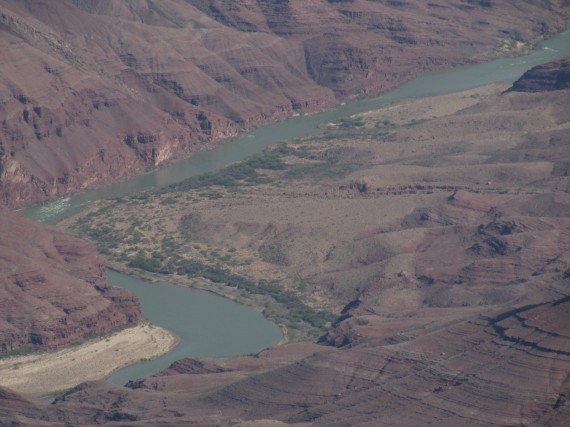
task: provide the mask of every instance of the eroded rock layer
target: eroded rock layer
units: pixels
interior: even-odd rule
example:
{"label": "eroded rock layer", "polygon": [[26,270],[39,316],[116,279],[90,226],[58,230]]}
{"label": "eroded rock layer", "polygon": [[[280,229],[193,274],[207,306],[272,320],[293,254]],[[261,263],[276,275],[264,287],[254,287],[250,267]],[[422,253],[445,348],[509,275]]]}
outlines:
{"label": "eroded rock layer", "polygon": [[60,231],[31,223],[17,214],[2,210],[0,224],[0,312],[0,356],[20,349],[52,349],[73,343],[86,337],[105,332],[130,324],[135,324],[142,320],[139,303],[136,297],[126,290],[109,287],[106,282],[105,269],[102,260],[91,246]]}
{"label": "eroded rock layer", "polygon": [[570,89],[570,57],[565,59],[534,67],[528,71],[512,85],[511,91],[526,92],[535,92]]}
{"label": "eroded rock layer", "polygon": [[[0,424],[55,425],[127,424],[131,425],[362,426],[401,425],[565,425],[570,415],[569,242],[568,96],[564,88],[552,95],[513,93],[476,103],[457,114],[436,118],[425,126],[412,122],[373,141],[387,150],[343,147],[329,155],[354,161],[367,152],[362,168],[328,188],[313,188],[294,202],[306,208],[319,197],[337,208],[342,199],[350,228],[329,226],[340,243],[325,251],[306,251],[307,246],[323,243],[307,232],[286,226],[282,231],[292,275],[319,267],[319,280],[305,287],[322,304],[343,315],[319,344],[289,344],[249,357],[221,360],[181,360],[159,375],[116,388],[102,381],[81,385],[50,405],[0,389]],[[568,10],[563,1],[317,1],[313,2],[35,1],[4,0],[0,7],[0,50],[3,60],[0,75],[0,190],[4,204],[15,206],[100,184],[160,164],[178,154],[198,149],[208,142],[232,136],[253,125],[331,106],[339,99],[388,89],[420,72],[524,50],[563,27]],[[3,210],[0,214],[0,352],[4,354],[23,347],[54,348],[140,320],[140,307],[132,294],[107,287],[103,267],[93,249],[53,229],[44,229]],[[390,222],[349,221],[357,204],[367,215],[379,216],[365,207],[389,194],[386,204],[402,203]],[[282,189],[269,205],[302,211],[281,198]],[[547,65],[535,80],[557,82]],[[320,227],[328,217],[315,214]],[[328,208],[329,220],[340,211]]]}

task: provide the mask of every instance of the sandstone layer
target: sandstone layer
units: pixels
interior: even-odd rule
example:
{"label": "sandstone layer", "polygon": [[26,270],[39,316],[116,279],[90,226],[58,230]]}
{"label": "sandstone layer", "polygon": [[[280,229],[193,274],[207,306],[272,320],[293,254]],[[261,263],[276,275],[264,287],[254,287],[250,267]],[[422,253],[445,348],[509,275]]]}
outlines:
{"label": "sandstone layer", "polygon": [[524,52],[564,27],[569,8],[559,1],[483,2],[468,1],[410,2],[348,1],[276,2],[134,1],[33,1],[3,0],[0,4],[0,53],[3,59],[0,76],[0,195],[4,204],[17,206],[78,191],[160,165],[174,157],[206,147],[210,142],[234,136],[252,126],[297,114],[324,109],[344,98],[377,93],[393,87],[422,72],[501,55]]}
{"label": "sandstone layer", "polygon": [[108,332],[116,328],[138,323],[141,319],[140,305],[136,297],[126,290],[109,287],[106,282],[105,266],[93,247],[56,229],[36,224],[21,218],[18,214],[2,210],[0,224],[0,312],[0,356],[18,350],[44,350],[58,348],[97,334]]}
{"label": "sandstone layer", "polygon": [[4,422],[19,422],[25,425],[114,425],[118,422],[131,425],[270,426],[282,424],[300,426],[376,426],[409,425],[474,426],[535,425],[564,426],[570,414],[567,401],[570,386],[567,367],[570,362],[570,337],[566,315],[570,309],[568,297],[548,303],[522,307],[511,311],[490,313],[484,317],[474,317],[450,324],[431,318],[419,337],[397,344],[383,344],[376,338],[368,338],[365,344],[341,349],[304,345],[289,345],[260,353],[255,357],[210,361],[181,361],[163,374],[132,384],[128,388],[112,387],[102,382],[87,383],[76,388],[49,406],[4,390],[1,396],[0,416]]}

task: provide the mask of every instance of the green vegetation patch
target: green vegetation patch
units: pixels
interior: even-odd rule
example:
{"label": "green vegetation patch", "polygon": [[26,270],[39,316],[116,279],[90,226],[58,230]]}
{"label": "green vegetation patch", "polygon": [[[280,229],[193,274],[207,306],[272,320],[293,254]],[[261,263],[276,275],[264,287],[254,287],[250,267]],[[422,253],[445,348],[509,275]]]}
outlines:
{"label": "green vegetation patch", "polygon": [[[340,162],[333,157],[329,158],[317,155],[327,148],[329,144],[326,137],[314,137],[308,140],[297,140],[292,143],[282,143],[267,149],[260,155],[253,156],[242,161],[228,166],[217,172],[200,175],[169,186],[158,192],[162,194],[199,190],[199,196],[215,199],[223,196],[214,188],[221,187],[232,191],[236,191],[243,187],[274,183],[276,178],[266,175],[267,170],[281,172],[278,178],[286,180],[294,180],[310,178],[317,180],[329,178],[338,178],[354,170],[354,166],[346,162]],[[313,163],[305,164],[288,163],[286,158],[294,158],[308,160],[313,160]],[[171,197],[167,197],[161,204],[170,203]]]}
{"label": "green vegetation patch", "polygon": [[279,149],[274,149],[257,156],[253,156],[245,160],[228,166],[216,173],[210,173],[201,175],[187,179],[179,183],[174,184],[166,188],[161,192],[170,192],[174,191],[179,192],[217,186],[234,189],[241,185],[253,185],[271,182],[271,179],[269,179],[259,172],[259,170],[284,170],[286,166],[282,159],[284,152]]}
{"label": "green vegetation patch", "polygon": [[[196,176],[168,187],[102,203],[99,208],[78,219],[73,226],[76,233],[86,237],[95,243],[100,252],[129,268],[162,275],[177,274],[193,279],[203,277],[214,284],[213,290],[223,295],[248,299],[264,309],[264,315],[279,324],[286,325],[293,339],[311,339],[319,337],[336,317],[330,312],[316,310],[304,303],[300,296],[277,282],[257,282],[232,272],[231,268],[252,264],[256,259],[240,256],[235,247],[229,250],[213,249],[199,241],[207,220],[189,207],[194,203],[223,197],[229,191],[239,191],[253,186],[304,179],[337,179],[353,170],[351,149],[334,147],[324,137],[319,136],[277,145],[267,149],[261,154],[231,165],[215,173]],[[259,259],[284,268],[292,264],[279,242],[274,241],[261,246],[258,253]],[[302,293],[305,284],[301,284],[295,288]],[[348,128],[359,125],[353,122]]]}
{"label": "green vegetation patch", "polygon": [[222,267],[218,266],[210,266],[195,260],[184,260],[179,263],[177,270],[177,274],[187,274],[190,278],[201,277],[207,278],[213,282],[222,284],[242,290],[250,294],[267,296],[271,297],[274,301],[286,309],[286,314],[278,317],[275,312],[264,311],[266,316],[279,323],[284,323],[293,328],[297,327],[295,323],[302,322],[306,323],[315,330],[317,336],[323,333],[328,323],[336,319],[335,315],[326,311],[317,311],[303,303],[300,297],[289,291],[285,290],[277,283],[262,282],[256,283],[246,278],[234,274]]}

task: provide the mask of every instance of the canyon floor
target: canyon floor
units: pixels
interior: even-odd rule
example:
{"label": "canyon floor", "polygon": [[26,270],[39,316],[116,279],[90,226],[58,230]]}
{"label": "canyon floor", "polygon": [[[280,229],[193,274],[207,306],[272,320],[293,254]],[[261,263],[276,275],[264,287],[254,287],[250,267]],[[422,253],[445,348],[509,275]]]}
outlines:
{"label": "canyon floor", "polygon": [[[324,126],[322,135],[287,143],[214,175],[189,180],[165,191],[138,194],[128,199],[101,202],[79,217],[68,220],[66,226],[97,244],[100,251],[107,254],[112,266],[190,285],[197,284],[197,275],[211,279],[210,283],[200,280],[200,286],[263,307],[266,315],[285,325],[292,340],[314,339],[350,304],[374,293],[374,312],[392,316],[404,308],[410,312],[425,307],[495,307],[520,299],[531,291],[545,292],[540,285],[550,270],[540,273],[540,259],[527,259],[533,245],[541,246],[542,256],[556,257],[545,249],[556,233],[564,233],[564,218],[556,217],[548,227],[541,218],[536,232],[519,224],[529,206],[567,203],[567,178],[552,177],[553,163],[563,164],[564,146],[545,151],[539,142],[528,142],[528,128],[544,139],[544,134],[563,135],[568,125],[547,107],[552,103],[533,94],[501,95],[507,85],[480,88],[457,94],[404,102]],[[312,311],[305,316],[281,312],[271,298],[276,292],[297,297]],[[552,269],[564,270],[564,256],[552,263]],[[514,102],[519,105],[514,111],[504,111]],[[519,106],[532,105],[532,111]]]}

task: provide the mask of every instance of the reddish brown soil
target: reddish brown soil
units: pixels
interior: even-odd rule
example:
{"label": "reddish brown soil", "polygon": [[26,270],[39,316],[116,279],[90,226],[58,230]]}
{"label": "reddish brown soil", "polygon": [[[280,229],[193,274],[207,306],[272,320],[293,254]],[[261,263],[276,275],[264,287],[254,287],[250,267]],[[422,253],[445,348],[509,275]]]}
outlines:
{"label": "reddish brown soil", "polygon": [[[393,208],[394,222],[360,230],[360,241],[386,235],[386,241],[407,252],[393,264],[382,265],[384,253],[337,252],[338,257],[353,256],[360,264],[348,262],[340,273],[344,286],[309,289],[335,308],[344,305],[344,317],[321,344],[290,344],[249,357],[226,360],[179,361],[163,374],[122,388],[99,382],[79,386],[52,406],[0,389],[0,423],[31,425],[306,425],[565,425],[570,417],[569,263],[568,92],[559,91],[550,98],[537,94],[508,94],[497,101],[485,101],[454,117],[437,119],[427,127],[413,127],[381,143],[393,145],[386,154],[370,151],[377,163],[333,190],[322,190],[323,198],[374,199],[382,195],[415,197],[416,189],[397,189],[398,180],[420,179],[428,209]],[[387,90],[421,72],[525,50],[564,27],[569,7],[562,2],[434,1],[322,1],[308,2],[36,1],[3,0],[0,6],[0,191],[3,204],[17,206],[97,185],[152,167],[260,123],[326,108],[345,98]],[[0,351],[4,353],[26,346],[52,348],[141,319],[139,304],[131,294],[106,286],[103,266],[93,249],[59,231],[34,225],[6,211],[0,211]],[[556,81],[552,66],[533,71],[533,80]],[[449,145],[468,156],[437,158]],[[469,152],[474,134],[488,151]],[[376,264],[383,268],[381,275],[372,274]],[[456,183],[448,188],[448,176],[455,176]],[[558,86],[529,84],[547,90]],[[395,268],[410,264],[411,272]]]}
{"label": "reddish brown soil", "polygon": [[386,345],[380,337],[368,339],[360,345],[339,349],[307,345],[288,345],[261,353],[257,356],[215,361],[181,361],[165,373],[131,385],[131,389],[110,386],[102,382],[81,385],[50,407],[5,392],[0,401],[0,417],[33,425],[44,425],[38,419],[41,413],[47,425],[66,423],[74,425],[111,424],[118,421],[139,426],[164,425],[282,425],[276,422],[241,424],[239,420],[281,420],[289,425],[331,426],[448,425],[491,426],[536,424],[563,427],[569,414],[567,400],[569,392],[568,367],[570,360],[570,331],[567,324],[570,300],[565,298],[550,303],[524,307],[505,312],[496,312],[447,324],[443,320],[427,319],[422,333],[396,344]]}

